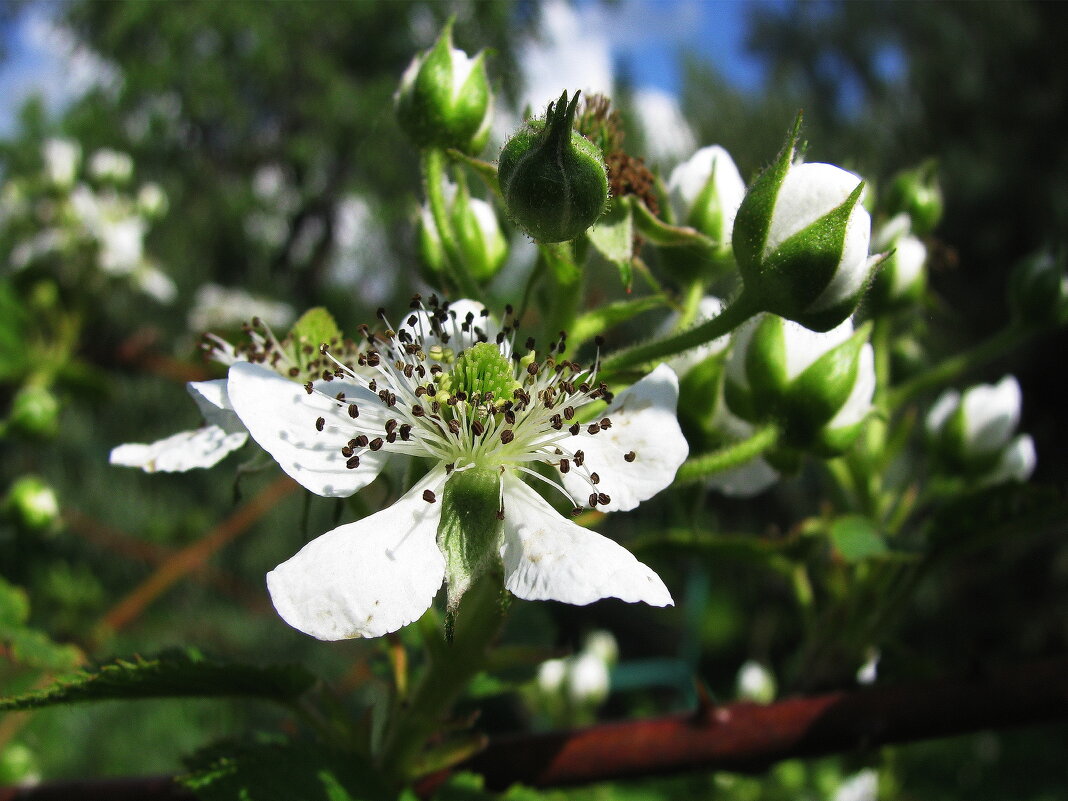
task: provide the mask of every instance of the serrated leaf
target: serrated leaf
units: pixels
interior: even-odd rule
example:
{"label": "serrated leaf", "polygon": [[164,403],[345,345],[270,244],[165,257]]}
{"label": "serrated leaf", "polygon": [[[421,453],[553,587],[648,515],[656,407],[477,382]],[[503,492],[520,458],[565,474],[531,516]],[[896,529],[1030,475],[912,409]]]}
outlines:
{"label": "serrated leaf", "polygon": [[156,698],[237,696],[285,702],[292,701],[312,686],[316,678],[298,665],[261,667],[210,660],[191,650],[166,652],[155,658],[146,659],[138,656],[127,659],[120,659],[70,675],[43,689],[8,698],[0,698],[0,712],[90,701]]}
{"label": "serrated leaf", "polygon": [[246,743],[229,742],[214,746],[186,760],[191,772],[177,778],[177,782],[203,801],[309,801],[391,801],[395,797],[375,771],[360,755],[331,749],[317,744],[284,742]]}
{"label": "serrated leaf", "polygon": [[886,544],[879,532],[872,522],[863,516],[853,515],[836,519],[830,528],[830,539],[837,553],[847,562],[854,563],[873,557],[885,555],[888,551]]}
{"label": "serrated leaf", "polygon": [[305,312],[294,324],[287,335],[284,344],[295,364],[303,364],[306,360],[303,353],[304,349],[309,347],[316,351],[322,343],[340,342],[343,338],[342,333],[331,313],[322,307],[313,307]]}

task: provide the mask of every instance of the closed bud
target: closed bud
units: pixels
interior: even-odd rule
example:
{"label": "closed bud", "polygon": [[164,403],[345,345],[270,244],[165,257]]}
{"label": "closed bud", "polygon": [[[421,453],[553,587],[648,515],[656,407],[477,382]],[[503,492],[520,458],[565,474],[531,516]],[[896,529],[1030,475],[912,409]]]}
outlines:
{"label": "closed bud", "polygon": [[1034,470],[1036,459],[1033,441],[1028,435],[1014,435],[1020,419],[1022,394],[1017,380],[1012,375],[1004,377],[997,385],[976,385],[961,393],[949,389],[939,397],[926,417],[926,429],[936,462],[943,471],[961,475],[983,486],[1012,481],[1026,481]]}
{"label": "closed bud", "polygon": [[926,287],[926,275],[927,249],[923,242],[909,233],[908,216],[898,215],[885,225],[876,239],[876,249],[889,253],[877,269],[868,301],[877,312],[914,304],[920,300]]}
{"label": "closed bud", "polygon": [[1065,256],[1063,250],[1056,254],[1049,250],[1044,250],[1028,257],[1015,266],[1010,276],[1009,287],[1009,301],[1014,320],[1018,323],[1026,325],[1039,325],[1053,323],[1058,319],[1068,297],[1068,278],[1065,274]]}
{"label": "closed bud", "polygon": [[[490,280],[502,266],[508,254],[508,244],[491,204],[478,198],[471,197],[466,186],[446,185],[446,212],[451,223],[461,255],[469,272],[477,281],[484,282]],[[447,272],[445,253],[437,227],[429,208],[424,207],[420,216],[419,236],[420,252],[423,263],[432,278],[436,279]]]}
{"label": "closed bud", "polygon": [[579,97],[578,91],[569,104],[566,90],[555,104],[550,103],[545,119],[530,121],[506,143],[499,158],[499,183],[508,212],[518,224],[537,240],[544,243],[569,241],[582,235],[604,213],[608,198],[608,179],[603,155],[596,145],[574,130],[572,126]]}
{"label": "closed bud", "polygon": [[852,444],[872,408],[871,402],[875,387],[874,355],[867,340],[868,326],[855,332],[849,319],[828,332],[817,333],[777,316],[765,314],[752,320],[738,329],[725,372],[724,397],[728,412],[751,424],[776,423],[782,428],[784,445],[788,448],[814,451],[824,455],[840,454]]}
{"label": "closed bud", "polygon": [[913,232],[921,236],[931,232],[940,220],[943,212],[943,198],[933,160],[915,169],[901,171],[890,183],[887,191],[886,210],[892,215],[903,213],[907,214],[911,220]]}
{"label": "closed bud", "polygon": [[479,152],[487,141],[492,117],[492,95],[485,67],[484,52],[472,58],[463,51],[452,47],[452,19],[446,24],[434,46],[414,58],[405,72],[394,99],[397,116],[403,129],[419,148],[455,148],[470,154]]}
{"label": "closed bud", "polygon": [[669,194],[680,223],[693,227],[713,240],[719,250],[729,249],[735,217],[745,195],[745,184],[729,153],[720,146],[713,145],[700,149],[687,161],[672,170],[668,183]]}
{"label": "closed bud", "polygon": [[865,184],[856,175],[829,164],[793,164],[797,127],[776,162],[758,177],[745,196],[736,216],[732,237],[734,252],[744,283],[745,291],[761,308],[820,332],[831,330],[852,314],[868,281],[873,262],[869,259],[870,217],[859,202]]}
{"label": "closed bud", "polygon": [[7,422],[7,429],[29,436],[43,438],[50,438],[58,434],[60,403],[51,391],[44,387],[27,385],[20,389],[13,399]]}
{"label": "closed bud", "polygon": [[2,505],[8,517],[28,529],[39,531],[55,528],[60,516],[59,504],[53,489],[40,478],[31,474],[19,478],[10,486]]}

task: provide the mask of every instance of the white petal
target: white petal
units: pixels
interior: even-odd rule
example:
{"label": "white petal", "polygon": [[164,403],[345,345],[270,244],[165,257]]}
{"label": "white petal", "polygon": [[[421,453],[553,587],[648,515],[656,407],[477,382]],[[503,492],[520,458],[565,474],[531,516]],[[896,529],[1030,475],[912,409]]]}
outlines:
{"label": "white petal", "polygon": [[702,192],[714,170],[715,187],[724,215],[723,229],[729,238],[737,210],[745,196],[745,184],[732,158],[725,149],[717,145],[711,145],[700,149],[687,161],[679,165],[672,171],[668,184],[668,190],[679,217],[685,219],[698,195]]}
{"label": "white petal", "polygon": [[[787,239],[841,205],[857,187],[861,180],[859,176],[833,165],[821,163],[809,163],[791,167],[781,185],[775,200],[773,214],[764,249],[765,258],[773,252]],[[862,208],[858,202],[857,208]]]}
{"label": "white petal", "polygon": [[618,544],[563,517],[532,489],[507,473],[503,478],[505,511],[504,540],[501,550],[505,571],[505,585],[515,596],[528,600],[555,600],[583,606],[605,597],[615,597],[630,603],[641,601],[656,606],[673,605],[670,593],[656,573]]}
{"label": "white petal", "polygon": [[216,425],[230,433],[245,432],[246,428],[234,410],[227,393],[227,379],[217,379],[203,382],[189,382],[186,388],[193,398],[205,420],[210,424]]}
{"label": "white petal", "polygon": [[815,332],[795,322],[784,321],[783,328],[786,368],[788,379],[792,381],[822,355],[848,339],[854,331],[851,319],[848,318],[838,326],[827,332]]}
{"label": "white petal", "polygon": [[[359,468],[349,470],[340,449],[357,433],[355,426],[332,422],[339,419],[337,402],[318,393],[308,394],[303,386],[282,377],[267,368],[247,362],[237,362],[229,370],[228,397],[238,415],[256,442],[274,458],[286,473],[312,492],[327,497],[344,497],[352,494],[372,481],[381,470],[387,458],[386,450],[362,452]],[[342,391],[360,406],[361,421],[369,423],[372,416],[378,423],[380,400],[368,391],[356,386],[333,380],[328,386],[333,392]],[[318,416],[333,420],[320,432],[315,428]]]}
{"label": "white petal", "polygon": [[118,446],[111,451],[109,461],[114,465],[140,468],[147,472],[183,472],[191,469],[212,467],[230,453],[244,445],[248,436],[246,431],[229,432],[216,425],[209,425],[195,430],[182,432],[149,444],[131,443]]}
{"label": "white petal", "polygon": [[927,259],[927,250],[922,241],[912,235],[902,237],[897,241],[894,259],[894,268],[891,292],[894,297],[898,297],[904,294],[921,275]]}
{"label": "white petal", "polygon": [[444,471],[434,470],[393,505],[354,523],[343,525],[318,537],[267,575],[267,585],[277,612],[289,625],[321,640],[337,640],[358,637],[375,637],[390,633],[419,618],[430,606],[444,579],[445,561],[435,541],[442,504],[426,502],[422,497],[425,490],[439,491],[444,482]]}
{"label": "white petal", "polygon": [[[584,426],[579,435],[566,438],[560,444],[561,448],[573,452],[580,449],[585,453],[584,465],[561,476],[565,486],[578,500],[586,499],[591,492],[605,493],[611,498],[610,503],[598,506],[604,511],[630,510],[670,485],[679,467],[688,456],[688,445],[677,422],[678,379],[669,366],[661,364],[653,372],[617,396],[604,414],[611,422],[611,427],[594,435],[587,434]],[[594,471],[601,481],[594,487],[584,478]],[[631,452],[636,455],[629,463],[624,457]]]}
{"label": "white petal", "polygon": [[942,393],[928,412],[925,422],[925,426],[929,435],[934,436],[940,433],[947,420],[956,410],[960,403],[961,397],[958,391],[950,389]]}
{"label": "white petal", "polygon": [[873,348],[868,342],[862,346],[858,359],[856,379],[850,394],[841,408],[827,425],[830,430],[851,426],[863,420],[872,409],[872,400],[876,386],[876,375],[874,365],[874,355]]}
{"label": "white petal", "polygon": [[1009,441],[1019,422],[1022,400],[1022,394],[1016,378],[1010,375],[1005,377],[996,385],[980,385],[969,388],[964,394],[962,399],[965,428],[965,448],[971,454],[986,454],[1002,449]]}
{"label": "white petal", "polygon": [[1013,439],[1002,454],[996,467],[983,479],[982,484],[986,486],[991,486],[1009,481],[1020,482],[1027,482],[1036,467],[1037,458],[1033,439],[1028,435],[1020,435]]}

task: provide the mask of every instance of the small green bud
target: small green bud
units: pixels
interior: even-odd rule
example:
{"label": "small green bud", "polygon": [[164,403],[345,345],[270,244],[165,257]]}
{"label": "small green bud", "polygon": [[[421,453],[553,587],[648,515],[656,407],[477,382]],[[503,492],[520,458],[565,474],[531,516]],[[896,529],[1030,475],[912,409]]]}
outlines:
{"label": "small green bud", "polygon": [[499,183],[506,207],[515,221],[537,240],[544,243],[570,241],[582,235],[605,212],[609,191],[607,172],[602,153],[598,147],[573,129],[572,125],[579,97],[578,91],[569,104],[566,90],[556,103],[549,103],[545,119],[530,121],[506,143],[499,158]]}
{"label": "small green bud", "polygon": [[492,95],[486,71],[484,52],[470,59],[464,51],[452,47],[452,22],[450,18],[432,49],[417,55],[406,70],[394,98],[395,108],[401,127],[419,148],[455,148],[470,154],[478,153],[486,143],[492,118]]}
{"label": "small green bud", "polygon": [[762,315],[739,329],[725,372],[724,397],[729,412],[747,422],[755,424],[774,422],[783,429],[785,447],[816,451],[822,454],[839,453],[853,442],[870,410],[875,381],[873,352],[867,342],[868,326],[855,332],[848,320],[829,332],[817,333],[773,315]]}
{"label": "small green bud", "polygon": [[889,220],[882,228],[876,242],[876,250],[889,252],[877,269],[867,301],[876,314],[881,312],[912,305],[921,300],[926,287],[926,276],[927,249],[923,242],[909,233],[909,218],[903,214]]}
{"label": "small green bud", "polygon": [[1063,250],[1055,255],[1051,250],[1043,250],[1028,257],[1015,266],[1010,276],[1009,287],[1009,303],[1015,322],[1026,325],[1040,325],[1056,322],[1068,296],[1068,278],[1065,274],[1065,254]]}
{"label": "small green bud", "polygon": [[40,478],[31,474],[19,478],[11,485],[4,499],[2,506],[7,515],[26,528],[39,531],[55,528],[60,516],[59,504],[53,489]]}
{"label": "small green bud", "polygon": [[921,236],[931,232],[940,220],[943,212],[943,198],[934,162],[930,161],[915,169],[902,171],[891,182],[887,190],[886,209],[890,215],[905,213],[911,218],[913,231]]}
{"label": "small green bud", "polygon": [[734,252],[747,294],[757,301],[760,308],[799,323],[812,330],[823,332],[836,327],[852,314],[867,283],[873,265],[869,259],[870,217],[859,202],[865,183],[857,176],[830,164],[793,164],[799,121],[776,162],[756,179],[738,209],[732,235]]}
{"label": "small green bud", "polygon": [[53,393],[45,387],[28,385],[21,388],[13,399],[7,422],[7,429],[29,436],[41,438],[52,438],[58,433],[60,404]]}
{"label": "small green bud", "polygon": [[[508,255],[508,244],[491,204],[478,198],[472,198],[465,185],[458,188],[446,184],[446,209],[466,268],[475,279],[483,283],[492,279],[503,265]],[[419,237],[420,256],[432,282],[447,272],[446,256],[438,230],[429,208],[425,206],[420,216]]]}

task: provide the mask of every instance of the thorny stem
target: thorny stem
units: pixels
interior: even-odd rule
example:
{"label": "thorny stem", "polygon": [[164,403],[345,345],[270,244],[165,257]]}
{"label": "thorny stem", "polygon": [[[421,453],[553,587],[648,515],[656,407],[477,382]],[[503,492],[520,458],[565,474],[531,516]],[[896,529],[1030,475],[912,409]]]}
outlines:
{"label": "thorny stem", "polygon": [[653,361],[661,361],[670,356],[686,351],[729,333],[760,311],[754,298],[744,292],[738,297],[717,316],[683,332],[639,345],[617,352],[603,361],[602,366],[605,371],[616,371],[640,366]]}
{"label": "thorny stem", "polygon": [[445,155],[443,150],[433,148],[422,150],[421,161],[425,191],[433,220],[443,247],[450,276],[463,296],[471,299],[482,300],[482,292],[468,271],[459,249],[447,210],[444,194],[445,164]]}
{"label": "thorny stem", "polygon": [[750,438],[729,445],[715,451],[688,459],[680,468],[676,476],[676,484],[692,483],[717,473],[731,469],[747,462],[773,447],[778,440],[780,432],[776,426],[770,425],[756,431]]}

